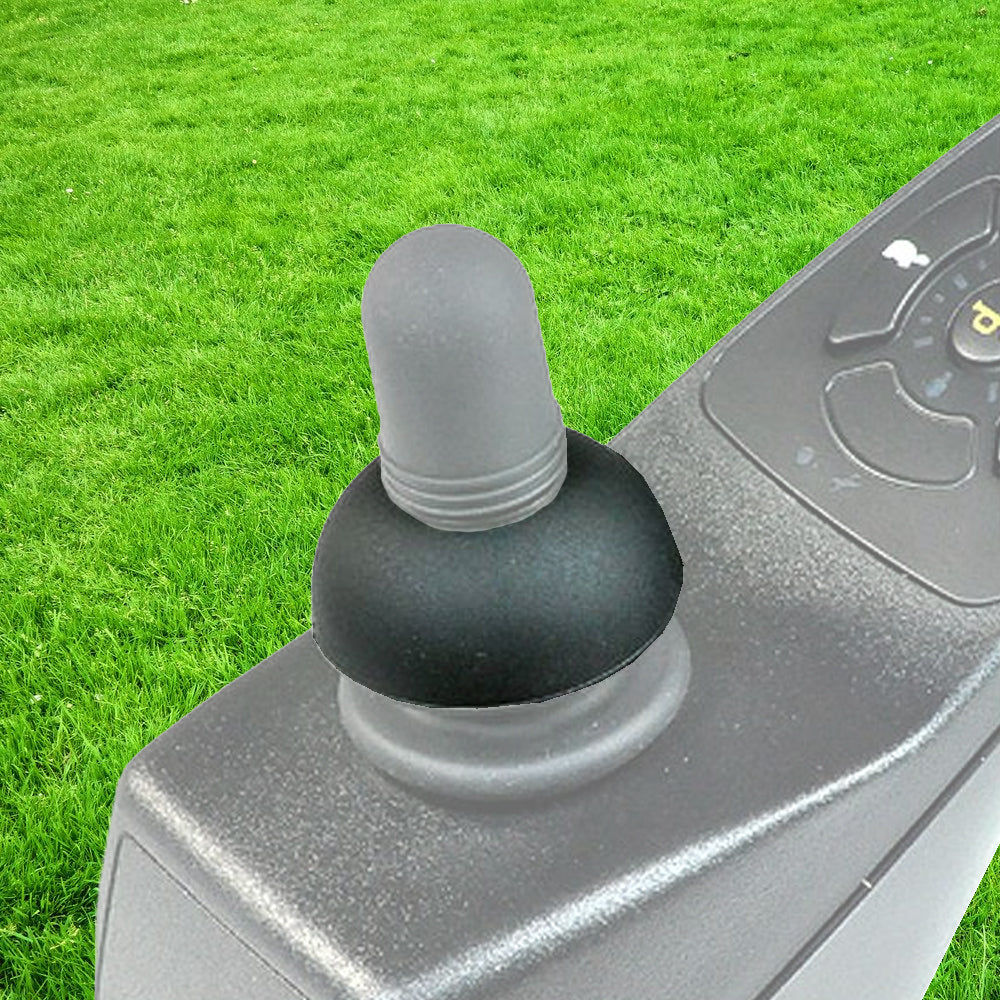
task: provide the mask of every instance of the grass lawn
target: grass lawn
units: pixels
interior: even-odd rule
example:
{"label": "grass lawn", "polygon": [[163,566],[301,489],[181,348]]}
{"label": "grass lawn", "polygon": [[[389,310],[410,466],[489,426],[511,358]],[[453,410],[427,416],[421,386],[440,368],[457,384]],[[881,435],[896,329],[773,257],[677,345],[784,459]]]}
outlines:
{"label": "grass lawn", "polygon": [[[568,425],[605,443],[750,310],[920,170],[1000,111],[1000,5],[994,0],[820,0],[807,6],[772,0],[459,2],[136,0],[130,3],[0,0],[0,937],[0,995],[7,1000],[92,996],[97,884],[115,783],[129,758],[198,703],[309,627],[309,572],[320,528],[343,487],[376,455],[377,418],[360,323],[360,291],[375,257],[404,232],[439,221],[488,230],[518,253],[533,281],[556,395]],[[936,1000],[1000,998],[1000,857],[981,885],[927,996]]]}

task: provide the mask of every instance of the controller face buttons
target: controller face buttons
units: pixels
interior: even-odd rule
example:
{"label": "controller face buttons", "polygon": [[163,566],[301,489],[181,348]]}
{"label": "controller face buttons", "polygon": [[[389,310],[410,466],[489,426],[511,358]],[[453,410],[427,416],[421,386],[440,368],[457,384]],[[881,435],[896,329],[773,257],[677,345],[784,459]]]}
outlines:
{"label": "controller face buttons", "polygon": [[949,337],[951,346],[960,359],[978,365],[991,365],[1000,364],[1000,281],[996,281],[969,296],[953,316],[950,325]]}
{"label": "controller face buttons", "polygon": [[865,270],[858,286],[838,311],[827,338],[828,346],[834,350],[885,342],[897,331],[899,318],[918,287],[947,260],[987,240],[993,229],[995,186],[989,182],[981,182],[964,189],[940,202],[886,242],[880,253]]}
{"label": "controller face buttons", "polygon": [[[865,271],[859,295],[844,303],[833,320],[826,344],[833,356],[866,354],[879,360],[837,373],[824,389],[825,412],[834,435],[849,454],[869,468],[901,481],[927,486],[957,484],[975,469],[976,423],[984,434],[994,434],[1000,409],[1000,244],[995,237],[999,187],[991,178],[962,189],[919,216],[902,234],[888,239],[877,261]],[[990,463],[994,472],[1000,471],[1000,457]],[[993,451],[1000,456],[1000,434]]]}
{"label": "controller face buttons", "polygon": [[[1000,417],[1000,242],[996,237],[998,185],[990,178],[960,190],[921,215],[899,236],[883,236],[881,255],[869,257],[859,293],[838,306],[826,341],[831,357],[850,356],[854,363],[849,373],[865,360],[891,362],[894,378],[882,377],[883,390],[937,413],[970,417],[986,435]],[[920,475],[900,475],[903,468],[919,469],[920,464],[899,460],[891,474],[913,483],[928,484],[959,481]],[[915,434],[919,425],[906,418],[906,409],[896,408],[898,422],[884,428],[885,437],[901,442],[905,425]],[[856,447],[840,434],[841,441],[867,466],[886,472],[886,465],[871,462],[871,446]],[[885,415],[885,406],[866,398],[866,412]],[[930,422],[922,421],[930,442]],[[859,429],[852,442],[866,438]],[[877,297],[880,301],[878,313],[872,305]],[[846,382],[838,391],[846,393]]]}
{"label": "controller face buttons", "polygon": [[850,453],[871,468],[885,475],[908,482],[945,485],[958,483],[974,470],[974,425],[968,418],[937,413],[919,404],[901,387],[894,364],[883,361],[837,373],[826,386],[825,397],[828,418],[836,436]]}
{"label": "controller face buttons", "polygon": [[917,189],[854,230],[840,251],[822,262],[806,280],[746,324],[707,374],[701,399],[709,417],[776,480],[874,554],[952,600],[974,604],[1000,602],[1000,184],[996,153],[983,153],[978,173],[964,167],[965,184]]}

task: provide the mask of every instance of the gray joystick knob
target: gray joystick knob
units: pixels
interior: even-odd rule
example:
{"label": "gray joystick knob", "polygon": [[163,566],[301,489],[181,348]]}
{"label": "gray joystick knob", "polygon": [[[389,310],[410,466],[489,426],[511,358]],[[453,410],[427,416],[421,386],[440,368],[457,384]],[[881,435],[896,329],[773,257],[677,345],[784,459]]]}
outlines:
{"label": "gray joystick knob", "polygon": [[361,316],[381,425],[378,441],[384,490],[400,508],[431,527],[461,531],[478,531],[523,520],[550,502],[560,489],[567,472],[566,433],[550,380],[532,285],[519,259],[506,245],[484,231],[460,225],[444,224],[417,229],[395,241],[376,261],[362,291]]}

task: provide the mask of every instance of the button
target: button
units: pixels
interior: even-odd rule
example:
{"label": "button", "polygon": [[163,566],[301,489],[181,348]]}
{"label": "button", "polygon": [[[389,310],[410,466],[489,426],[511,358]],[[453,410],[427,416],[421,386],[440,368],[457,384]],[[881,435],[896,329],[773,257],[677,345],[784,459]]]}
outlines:
{"label": "button", "polygon": [[987,238],[992,228],[994,186],[988,182],[981,182],[951,196],[920,216],[908,228],[889,235],[871,254],[859,286],[845,290],[843,307],[839,310],[828,336],[829,347],[836,349],[864,345],[890,338],[895,333],[895,321],[906,299],[926,275],[934,271],[938,262],[958,249]]}
{"label": "button", "polygon": [[993,282],[970,295],[956,312],[951,320],[949,333],[951,346],[962,359],[978,365],[994,365],[1000,363],[1000,282]]}
{"label": "button", "polygon": [[862,463],[891,477],[915,483],[943,485],[959,482],[973,470],[974,425],[968,418],[937,413],[925,408],[908,395],[900,383],[894,365],[883,361],[839,373],[826,385],[825,396],[830,421],[842,443]]}

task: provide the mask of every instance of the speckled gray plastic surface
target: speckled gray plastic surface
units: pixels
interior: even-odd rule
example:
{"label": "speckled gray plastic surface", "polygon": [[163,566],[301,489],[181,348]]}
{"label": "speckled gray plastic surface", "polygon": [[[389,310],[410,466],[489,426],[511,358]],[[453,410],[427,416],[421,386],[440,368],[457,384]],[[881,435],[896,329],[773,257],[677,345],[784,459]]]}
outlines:
{"label": "speckled gray plastic surface", "polygon": [[[993,806],[1000,696],[1000,606],[952,602],[818,513],[756,463],[705,414],[701,398],[706,373],[759,324],[781,323],[783,305],[815,270],[847,245],[854,231],[794,278],[610,442],[644,475],[664,509],[685,562],[685,581],[676,612],[692,651],[690,687],[672,723],[641,755],[603,779],[539,803],[488,807],[421,796],[386,777],[358,752],[339,722],[337,677],[305,633],[223,689],[152,743],[131,762],[118,785],[99,897],[97,1000],[302,996],[315,1000],[628,1000],[669,997],[721,1000],[820,1000],[859,996],[919,1000],[1000,835]],[[946,188],[998,167],[998,119],[928,171],[909,189]],[[858,227],[861,231],[899,204],[899,194]],[[922,844],[932,845],[933,869],[919,859]]]}

